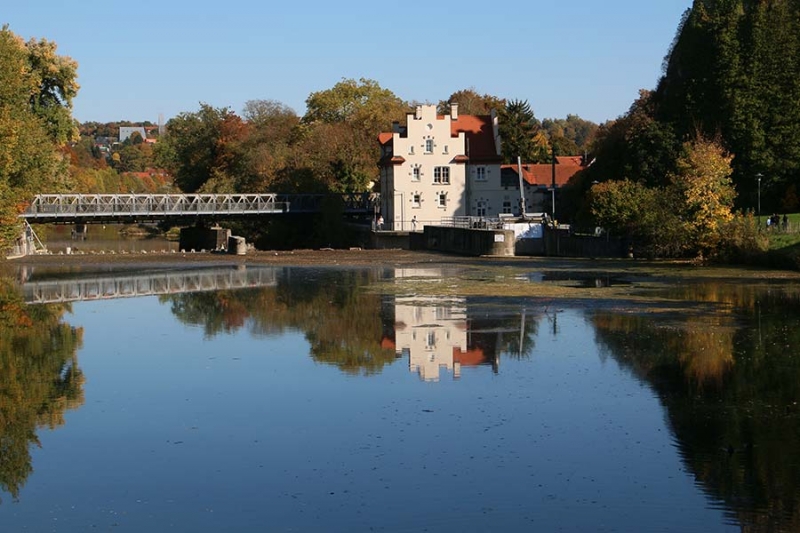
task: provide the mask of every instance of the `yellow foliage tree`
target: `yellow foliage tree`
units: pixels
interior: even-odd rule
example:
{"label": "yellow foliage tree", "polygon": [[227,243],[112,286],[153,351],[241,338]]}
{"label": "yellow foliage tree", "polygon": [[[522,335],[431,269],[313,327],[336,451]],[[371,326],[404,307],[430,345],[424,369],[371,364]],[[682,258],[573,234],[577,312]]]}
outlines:
{"label": "yellow foliage tree", "polygon": [[720,243],[722,230],[733,218],[732,208],[736,194],[731,178],[732,171],[731,164],[733,157],[725,152],[719,143],[700,138],[692,142],[684,143],[683,152],[676,165],[677,170],[670,178],[671,184],[683,202],[679,207],[683,228],[697,253],[704,255],[714,252]]}

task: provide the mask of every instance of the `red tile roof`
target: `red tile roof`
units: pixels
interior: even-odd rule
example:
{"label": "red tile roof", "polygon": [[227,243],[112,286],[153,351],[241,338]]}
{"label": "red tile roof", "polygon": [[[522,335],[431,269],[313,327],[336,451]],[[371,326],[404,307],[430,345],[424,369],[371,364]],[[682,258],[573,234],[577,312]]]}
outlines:
{"label": "red tile roof", "polygon": [[[463,132],[466,140],[466,153],[456,155],[456,162],[466,162],[464,156],[468,157],[470,163],[500,163],[501,155],[497,154],[491,115],[460,115],[457,120],[451,121],[451,136],[456,137]],[[392,133],[384,132],[378,134],[378,140],[381,145],[387,145],[392,139]],[[380,163],[387,164],[389,160],[383,159]],[[445,119],[444,115],[439,117],[440,121]]]}
{"label": "red tile roof", "polygon": [[[552,182],[552,177],[553,165],[549,164],[523,164],[523,178],[529,185],[540,186],[551,186]],[[580,157],[574,158],[565,158],[556,158],[565,160],[565,163],[560,163],[555,165],[556,177],[556,186],[559,187],[563,186],[576,174],[585,167],[579,164],[574,164],[575,160],[580,161]],[[513,172],[517,176],[518,165],[514,164],[501,165],[501,173]]]}
{"label": "red tile roof", "polygon": [[583,162],[583,158],[580,156],[556,156],[556,161],[557,159],[558,164],[569,165],[575,165],[582,166]]}
{"label": "red tile roof", "polygon": [[466,153],[471,163],[484,162],[499,162],[501,159],[501,155],[497,154],[491,115],[459,115],[457,120],[451,121],[451,135],[456,138],[461,132],[465,133],[466,142],[467,144]]}

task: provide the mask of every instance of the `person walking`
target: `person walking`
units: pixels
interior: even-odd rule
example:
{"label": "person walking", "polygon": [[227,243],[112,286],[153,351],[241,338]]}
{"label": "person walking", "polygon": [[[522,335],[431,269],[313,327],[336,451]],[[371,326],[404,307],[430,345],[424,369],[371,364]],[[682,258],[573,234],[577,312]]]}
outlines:
{"label": "person walking", "polygon": [[415,232],[417,228],[417,223],[416,216],[413,216],[412,219],[411,223],[412,225],[412,231],[414,231]]}

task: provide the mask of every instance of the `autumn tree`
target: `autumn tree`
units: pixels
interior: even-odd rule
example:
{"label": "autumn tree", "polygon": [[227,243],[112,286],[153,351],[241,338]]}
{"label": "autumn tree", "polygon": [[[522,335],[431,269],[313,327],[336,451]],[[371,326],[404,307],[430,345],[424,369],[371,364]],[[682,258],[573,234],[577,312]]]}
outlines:
{"label": "autumn tree", "polygon": [[252,100],[245,103],[243,117],[249,126],[249,133],[243,148],[247,170],[240,180],[237,188],[238,192],[269,192],[279,181],[290,163],[292,149],[300,119],[293,109],[279,102],[271,100]]}
{"label": "autumn tree", "polygon": [[597,130],[591,152],[594,162],[587,172],[590,182],[627,179],[653,186],[666,186],[669,181],[668,176],[674,173],[681,146],[672,127],[656,119],[652,92],[641,90],[638,98],[631,106],[627,113],[615,121],[600,126]]}
{"label": "autumn tree", "polygon": [[691,244],[693,253],[707,255],[715,251],[722,237],[722,231],[733,218],[732,209],[736,194],[732,184],[731,176],[732,170],[731,165],[732,157],[724,152],[723,148],[717,143],[700,138],[693,142],[684,144],[683,153],[677,162],[676,172],[670,176],[675,197],[682,200],[676,207],[680,210],[683,229]]}
{"label": "autumn tree", "polygon": [[35,89],[29,98],[31,109],[43,122],[52,140],[59,145],[78,138],[77,126],[71,115],[72,102],[79,89],[77,81],[77,62],[68,57],[56,55],[57,43],[43,39],[31,39],[26,44],[30,73]]}
{"label": "autumn tree", "polygon": [[243,166],[242,148],[248,132],[248,125],[229,108],[214,108],[207,104],[201,103],[199,111],[181,113],[167,123],[167,133],[157,145],[155,157],[160,164],[171,172],[178,187],[184,192],[190,193],[199,191],[218,192],[235,192],[235,183],[243,173]]}
{"label": "autumn tree", "polygon": [[20,209],[35,193],[64,191],[70,189],[69,161],[62,149],[65,141],[72,138],[71,101],[77,90],[75,79],[75,64],[72,60],[55,55],[55,44],[44,41],[32,41],[27,44],[4,25],[0,30],[0,140],[0,243],[0,248],[5,248],[19,232],[18,214]]}
{"label": "autumn tree", "polygon": [[498,113],[505,108],[506,100],[489,94],[480,95],[474,87],[453,92],[447,100],[441,100],[436,107],[439,114],[446,115],[450,113],[450,103],[458,103],[459,114],[472,115],[489,115],[493,110]]}
{"label": "autumn tree", "polygon": [[598,125],[588,120],[583,119],[576,115],[570,114],[564,119],[543,119],[541,127],[546,134],[552,145],[556,145],[556,152],[563,155],[581,155],[590,150],[591,143],[598,128]]}
{"label": "autumn tree", "polygon": [[309,164],[331,191],[368,191],[371,182],[378,180],[376,162],[379,157],[379,148],[375,139],[380,132],[385,130],[395,121],[399,121],[409,109],[408,105],[390,91],[381,87],[377,82],[363,78],[359,80],[344,79],[329,89],[312,93],[306,100],[307,111],[302,120],[300,146],[304,146],[307,150]]}

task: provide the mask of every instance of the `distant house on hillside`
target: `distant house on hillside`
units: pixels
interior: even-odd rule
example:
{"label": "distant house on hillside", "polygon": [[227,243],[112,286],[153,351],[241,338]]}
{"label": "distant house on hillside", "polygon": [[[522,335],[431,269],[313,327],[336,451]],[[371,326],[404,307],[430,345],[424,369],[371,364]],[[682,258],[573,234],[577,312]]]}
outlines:
{"label": "distant house on hillside", "polygon": [[120,127],[119,142],[121,143],[128,139],[134,133],[139,133],[143,141],[147,139],[147,135],[146,131],[144,127]]}

